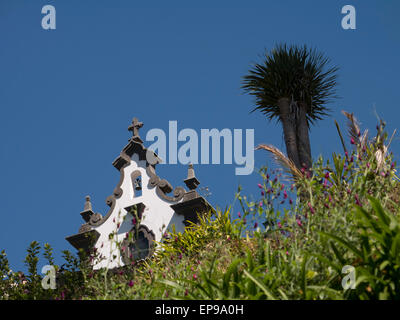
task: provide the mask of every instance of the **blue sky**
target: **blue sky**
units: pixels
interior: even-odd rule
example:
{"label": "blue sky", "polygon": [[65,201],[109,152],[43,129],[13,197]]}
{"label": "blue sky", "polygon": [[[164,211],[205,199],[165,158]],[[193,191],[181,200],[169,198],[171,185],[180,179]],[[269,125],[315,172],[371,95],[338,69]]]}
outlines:
{"label": "blue sky", "polygon": [[[67,1],[1,0],[0,5],[0,186],[1,202],[0,249],[6,249],[12,268],[25,270],[23,263],[26,248],[32,240],[52,244],[60,264],[60,250],[74,250],[64,238],[77,232],[82,221],[79,213],[83,207],[85,195],[90,194],[95,212],[107,212],[105,200],[112,192],[119,179],[119,173],[111,164],[129,138],[128,127],[134,115],[143,121],[142,138],[150,128],[161,128],[167,131],[169,120],[178,120],[178,129],[193,128],[199,133],[202,128],[255,129],[255,143],[271,143],[285,151],[281,127],[264,119],[260,113],[250,113],[253,100],[240,90],[242,78],[263,52],[280,42],[307,44],[325,53],[340,68],[338,93],[341,97],[329,105],[333,114],[311,129],[311,140],[313,157],[342,151],[333,120],[344,124],[343,109],[355,113],[364,127],[374,128],[376,123],[375,111],[387,121],[389,132],[397,127],[399,115],[400,24],[397,18],[400,8],[399,1],[266,1],[154,1],[145,5],[126,0]],[[231,203],[240,183],[248,194],[258,195],[257,183],[261,180],[256,171],[251,176],[234,176],[234,165],[196,165],[196,173],[203,186],[208,186],[213,194],[207,199],[215,206],[225,207]],[[186,167],[181,165],[165,165],[157,171],[176,187],[186,176]],[[357,13],[357,30],[341,29],[341,8],[348,3],[354,5]],[[47,4],[56,6],[57,30],[42,30],[41,25],[41,7]],[[256,168],[272,163],[264,151],[256,151]],[[396,137],[391,150],[399,153],[399,141]]]}

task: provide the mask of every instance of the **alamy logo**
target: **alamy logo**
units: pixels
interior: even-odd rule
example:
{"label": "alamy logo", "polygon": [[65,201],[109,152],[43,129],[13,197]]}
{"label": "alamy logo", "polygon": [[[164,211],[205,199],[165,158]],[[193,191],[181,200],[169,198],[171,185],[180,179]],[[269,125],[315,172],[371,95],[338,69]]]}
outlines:
{"label": "alamy logo", "polygon": [[51,29],[52,30],[56,29],[56,10],[54,6],[50,5],[45,5],[44,7],[43,5],[41,12],[42,14],[46,14],[42,19],[41,24],[43,29],[47,30]]}
{"label": "alamy logo", "polygon": [[341,24],[343,29],[345,30],[352,29],[356,29],[356,10],[354,6],[350,5],[344,5],[341,12],[342,14],[346,14],[342,19]]}
{"label": "alamy logo", "polygon": [[[200,129],[200,138],[195,130],[187,128],[183,129],[178,132],[177,121],[169,121],[168,143],[169,147],[167,159],[167,134],[161,129],[155,128],[148,131],[146,135],[146,141],[156,141],[148,147],[147,157],[147,161],[152,164],[156,163],[156,159],[151,151],[154,151],[164,161],[161,163],[175,164],[179,163],[184,165],[189,164],[211,164],[221,164],[221,149],[223,140],[223,164],[230,164],[234,161],[238,168],[235,168],[235,175],[250,175],[254,169],[254,129],[245,129],[245,142],[242,137],[243,132],[242,129],[224,129],[220,130],[216,129]],[[178,142],[184,142],[184,144],[178,148]],[[140,124],[133,124],[133,127],[140,125]]]}
{"label": "alamy logo", "polygon": [[347,275],[343,277],[342,282],[342,286],[344,290],[351,289],[355,289],[356,287],[356,271],[354,267],[349,265],[345,265],[342,269],[342,273]]}
{"label": "alamy logo", "polygon": [[46,290],[51,289],[56,289],[56,274],[55,267],[51,265],[45,265],[41,270],[42,274],[45,274],[41,282],[42,288]]}

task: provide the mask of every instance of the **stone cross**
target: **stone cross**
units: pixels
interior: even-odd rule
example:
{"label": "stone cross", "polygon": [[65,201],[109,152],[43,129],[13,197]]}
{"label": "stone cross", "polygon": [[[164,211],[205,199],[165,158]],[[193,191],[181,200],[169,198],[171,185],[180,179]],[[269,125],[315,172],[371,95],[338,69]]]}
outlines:
{"label": "stone cross", "polygon": [[139,136],[139,130],[142,126],[143,128],[143,122],[139,122],[137,118],[133,118],[132,123],[128,128],[129,131],[132,131],[133,137],[133,139],[137,138],[140,142],[141,140]]}

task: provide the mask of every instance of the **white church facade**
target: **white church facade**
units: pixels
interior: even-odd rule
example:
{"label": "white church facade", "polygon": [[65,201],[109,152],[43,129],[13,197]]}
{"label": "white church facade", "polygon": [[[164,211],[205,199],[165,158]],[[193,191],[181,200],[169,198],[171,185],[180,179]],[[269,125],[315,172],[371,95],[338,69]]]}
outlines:
{"label": "white church facade", "polygon": [[[79,229],[78,233],[65,239],[77,250],[94,251],[96,256],[92,263],[94,269],[106,268],[111,269],[123,266],[148,257],[154,253],[157,242],[161,242],[166,231],[170,231],[174,228],[176,232],[184,232],[185,228],[189,221],[196,223],[199,215],[214,210],[207,200],[196,191],[199,182],[194,174],[193,166],[189,165],[187,178],[184,182],[189,190],[185,190],[182,186],[173,189],[169,182],[159,177],[156,172],[156,165],[162,161],[154,152],[146,148],[139,136],[139,129],[144,125],[135,118],[128,130],[134,134],[113,163],[114,167],[120,172],[120,179],[112,194],[105,200],[110,210],[104,216],[93,211],[89,195],[86,200],[81,216],[85,222]],[[147,160],[151,158],[151,163]]]}

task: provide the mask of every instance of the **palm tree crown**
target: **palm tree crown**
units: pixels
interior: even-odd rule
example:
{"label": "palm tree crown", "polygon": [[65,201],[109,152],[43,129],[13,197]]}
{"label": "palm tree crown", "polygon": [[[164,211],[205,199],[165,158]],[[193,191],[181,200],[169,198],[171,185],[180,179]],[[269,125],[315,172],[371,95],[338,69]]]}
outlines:
{"label": "palm tree crown", "polygon": [[293,161],[297,168],[311,168],[312,164],[309,131],[310,124],[326,115],[328,111],[326,104],[335,94],[336,79],[338,67],[326,68],[330,60],[322,54],[313,49],[309,49],[305,46],[288,46],[284,44],[276,47],[270,53],[266,52],[263,62],[255,65],[244,78],[243,89],[255,97],[255,107],[252,112],[259,109],[269,120],[275,118],[282,123],[286,147],[289,159]]}
{"label": "palm tree crown", "polygon": [[323,116],[327,115],[329,110],[326,105],[335,95],[335,90],[338,67],[332,67],[325,70],[330,60],[314,49],[308,49],[305,45],[301,47],[293,45],[280,44],[274,49],[270,53],[266,52],[263,62],[255,65],[244,78],[243,89],[247,92],[255,97],[255,108],[251,111],[260,110],[268,119],[279,118],[280,112],[278,103],[279,99],[285,97],[298,102],[301,101],[307,105],[307,121],[312,124],[315,120],[320,120]]}

